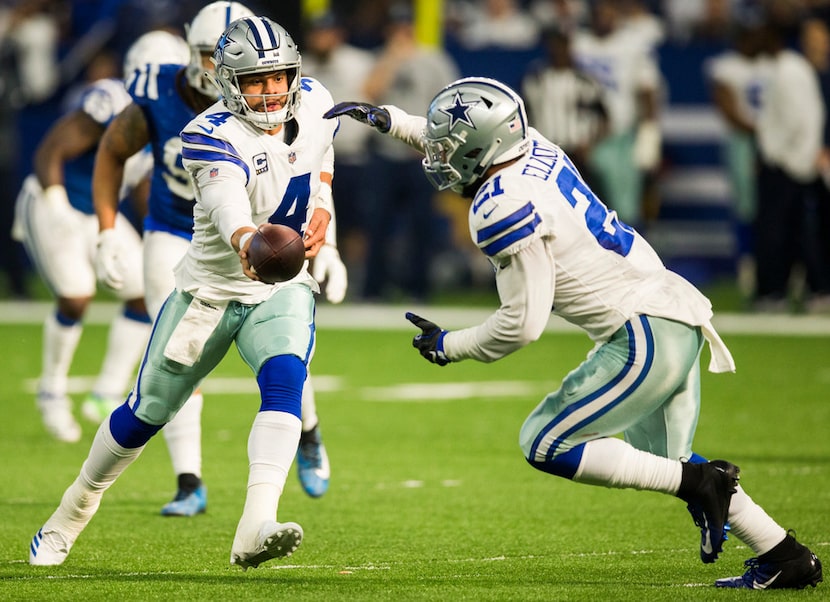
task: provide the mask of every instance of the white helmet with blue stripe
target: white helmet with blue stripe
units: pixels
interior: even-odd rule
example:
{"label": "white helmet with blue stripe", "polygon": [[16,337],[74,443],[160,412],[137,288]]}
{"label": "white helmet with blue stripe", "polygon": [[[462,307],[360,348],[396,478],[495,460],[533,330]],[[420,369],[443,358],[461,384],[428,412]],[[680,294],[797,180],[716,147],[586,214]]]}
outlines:
{"label": "white helmet with blue stripe", "polygon": [[444,88],[433,98],[427,113],[427,123],[424,141],[425,155],[422,165],[426,175],[438,190],[451,189],[460,193],[468,186],[478,181],[492,165],[503,163],[521,156],[529,149],[528,124],[523,101],[511,88],[496,80],[480,77],[468,77],[456,81]]}
{"label": "white helmet with blue stripe", "polygon": [[[281,26],[267,17],[256,16],[238,19],[223,33],[217,44],[213,58],[215,69],[214,75],[225,105],[230,112],[264,130],[274,129],[283,123],[292,119],[300,103],[300,76],[301,58],[297,47],[289,33]],[[255,111],[251,107],[239,84],[239,76],[286,71],[288,89],[284,96],[282,109],[275,111]]]}
{"label": "white helmet with blue stripe", "polygon": [[190,48],[190,59],[186,71],[186,75],[189,85],[203,94],[212,98],[218,98],[219,92],[206,76],[202,56],[212,56],[217,42],[220,37],[232,22],[240,18],[255,15],[252,11],[239,2],[220,0],[209,4],[202,8],[189,24],[185,26],[187,43]]}
{"label": "white helmet with blue stripe", "polygon": [[123,66],[123,76],[126,81],[132,76],[134,71],[148,64],[171,64],[184,65],[188,63],[189,51],[187,43],[179,36],[165,30],[153,30],[142,35],[131,45],[125,54]]}

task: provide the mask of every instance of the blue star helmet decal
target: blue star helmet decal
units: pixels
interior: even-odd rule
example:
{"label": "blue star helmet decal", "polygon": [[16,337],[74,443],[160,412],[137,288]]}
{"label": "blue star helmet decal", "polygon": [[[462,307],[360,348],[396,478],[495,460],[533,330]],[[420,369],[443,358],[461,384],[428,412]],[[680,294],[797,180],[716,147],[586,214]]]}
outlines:
{"label": "blue star helmet decal", "polygon": [[469,110],[479,102],[478,100],[465,103],[462,99],[460,94],[457,90],[453,99],[453,103],[450,107],[438,109],[442,112],[448,115],[450,118],[449,130],[451,131],[458,122],[461,122],[476,130],[475,126],[468,114]]}

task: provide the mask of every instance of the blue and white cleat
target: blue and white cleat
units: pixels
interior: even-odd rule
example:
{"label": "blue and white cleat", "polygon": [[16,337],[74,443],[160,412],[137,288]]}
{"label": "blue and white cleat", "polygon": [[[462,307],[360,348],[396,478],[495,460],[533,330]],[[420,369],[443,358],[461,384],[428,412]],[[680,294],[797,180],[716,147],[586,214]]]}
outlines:
{"label": "blue and white cleat", "polygon": [[297,463],[298,475],[302,488],[310,497],[317,498],[325,494],[328,488],[330,476],[330,466],[325,447],[322,442],[319,427],[315,426],[312,430],[301,434],[297,455]]}
{"label": "blue and white cleat", "polygon": [[802,589],[808,586],[816,587],[823,579],[821,562],[810,550],[801,544],[797,544],[798,548],[796,554],[790,559],[778,562],[764,562],[759,558],[752,558],[744,562],[747,569],[743,575],[729,578],[720,579],[715,582],[715,587],[759,590],[770,589]]}
{"label": "blue and white cleat", "polygon": [[61,565],[67,557],[73,542],[71,542],[58,531],[44,527],[39,530],[30,543],[29,554],[29,564],[37,566],[54,566]]}
{"label": "blue and white cleat", "polygon": [[239,566],[245,570],[249,568],[256,568],[261,564],[271,559],[290,556],[299,546],[303,537],[303,531],[300,525],[292,522],[280,523],[273,521],[268,521],[261,527],[257,536],[255,549],[249,552],[232,552],[230,562],[234,565]]}
{"label": "blue and white cleat", "polygon": [[207,488],[202,484],[195,490],[190,492],[180,489],[173,500],[162,507],[161,512],[162,516],[174,516],[191,517],[205,512],[207,505]]}
{"label": "blue and white cleat", "polygon": [[82,433],[81,427],[75,419],[72,413],[72,401],[64,395],[55,395],[42,392],[37,395],[36,404],[42,415],[43,424],[48,432],[56,439],[63,442],[74,443],[80,441]]}

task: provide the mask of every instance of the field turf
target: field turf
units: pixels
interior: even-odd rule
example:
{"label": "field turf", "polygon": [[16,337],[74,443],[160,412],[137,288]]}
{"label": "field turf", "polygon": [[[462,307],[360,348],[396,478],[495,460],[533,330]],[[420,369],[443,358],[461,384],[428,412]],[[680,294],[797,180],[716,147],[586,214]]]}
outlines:
{"label": "field turf", "polygon": [[[56,506],[84,461],[95,427],[86,422],[80,444],[54,442],[42,428],[32,392],[40,363],[40,325],[0,323],[0,600],[404,600],[617,601],[668,600],[830,600],[830,582],[799,592],[742,592],[715,590],[714,579],[739,574],[751,551],[731,538],[717,564],[704,566],[698,559],[699,534],[680,500],[655,493],[588,487],[546,475],[527,466],[516,441],[524,417],[588,352],[592,343],[583,335],[570,332],[546,333],[540,341],[490,366],[467,361],[442,368],[424,362],[410,346],[411,333],[403,320],[400,329],[349,329],[320,327],[313,369],[323,435],[332,464],[331,489],[322,499],[310,499],[302,492],[292,469],[280,506],[279,519],[297,521],[305,528],[305,541],[293,556],[246,572],[229,565],[230,546],[244,497],[247,474],[246,440],[258,403],[254,381],[234,350],[206,382],[203,421],[204,479],[209,491],[208,513],[191,519],[161,517],[158,510],[174,494],[175,482],[163,438],[158,435],[105,496],[98,512],[61,567],[32,567],[27,564],[28,542]],[[830,337],[723,334],[739,365],[736,375],[702,375],[703,403],[695,450],[711,458],[725,457],[741,466],[743,486],[768,512],[830,564]],[[93,323],[86,328],[72,370],[76,409],[101,361],[106,329]]]}

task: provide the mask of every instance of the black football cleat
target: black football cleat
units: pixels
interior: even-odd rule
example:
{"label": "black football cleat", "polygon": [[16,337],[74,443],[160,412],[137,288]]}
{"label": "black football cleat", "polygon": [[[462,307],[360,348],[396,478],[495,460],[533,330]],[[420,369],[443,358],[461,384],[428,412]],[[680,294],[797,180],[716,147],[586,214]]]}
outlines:
{"label": "black football cleat", "polygon": [[764,560],[764,555],[746,560],[744,565],[748,568],[743,575],[729,578],[720,579],[715,582],[715,587],[759,590],[770,589],[802,589],[808,586],[816,587],[823,579],[821,561],[806,547],[793,540],[795,544],[794,552],[791,557],[778,561]]}
{"label": "black football cleat", "polygon": [[684,464],[684,470],[690,471],[692,483],[684,483],[687,490],[683,495],[677,494],[685,501],[696,526],[701,529],[700,557],[703,563],[714,563],[722,549],[723,543],[727,538],[726,532],[728,528],[727,521],[729,507],[732,495],[737,491],[740,470],[738,466],[723,460],[716,460],[699,464]]}

